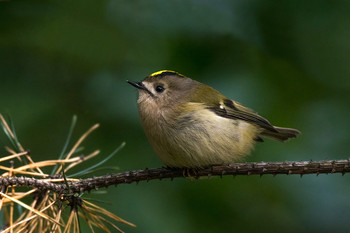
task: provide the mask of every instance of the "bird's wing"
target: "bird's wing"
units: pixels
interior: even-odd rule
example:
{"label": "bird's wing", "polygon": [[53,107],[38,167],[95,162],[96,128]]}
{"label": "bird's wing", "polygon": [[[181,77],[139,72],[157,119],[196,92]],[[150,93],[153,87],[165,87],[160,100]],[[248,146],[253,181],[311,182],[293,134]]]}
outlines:
{"label": "bird's wing", "polygon": [[213,106],[209,106],[206,108],[212,111],[219,116],[233,119],[237,119],[253,123],[261,127],[270,131],[277,132],[277,130],[271,125],[269,121],[262,117],[252,110],[246,107],[235,101],[233,101],[229,99],[224,99],[223,102]]}

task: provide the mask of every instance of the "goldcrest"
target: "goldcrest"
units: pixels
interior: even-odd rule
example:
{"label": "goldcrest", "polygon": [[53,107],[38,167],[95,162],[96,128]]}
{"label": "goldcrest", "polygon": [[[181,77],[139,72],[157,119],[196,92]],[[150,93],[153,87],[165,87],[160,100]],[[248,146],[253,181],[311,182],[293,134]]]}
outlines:
{"label": "goldcrest", "polygon": [[138,110],[143,128],[154,150],[164,164],[170,167],[185,168],[203,168],[211,165],[226,164],[239,161],[251,152],[255,142],[263,142],[262,137],[268,137],[283,142],[291,138],[295,138],[301,132],[295,129],[272,126],[269,121],[262,117],[252,110],[226,97],[211,87],[172,71],[164,70],[152,74],[140,82],[126,81],[138,89]]}

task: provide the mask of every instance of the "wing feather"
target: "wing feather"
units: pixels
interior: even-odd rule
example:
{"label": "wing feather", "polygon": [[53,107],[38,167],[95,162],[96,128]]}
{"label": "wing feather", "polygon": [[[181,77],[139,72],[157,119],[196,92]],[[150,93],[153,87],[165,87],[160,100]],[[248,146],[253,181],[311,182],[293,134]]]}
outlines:
{"label": "wing feather", "polygon": [[257,125],[267,130],[274,132],[278,132],[271,124],[268,120],[262,117],[252,110],[236,102],[229,99],[225,99],[222,103],[218,103],[216,106],[208,107],[207,108],[215,113],[220,116],[233,119],[237,119],[249,122]]}

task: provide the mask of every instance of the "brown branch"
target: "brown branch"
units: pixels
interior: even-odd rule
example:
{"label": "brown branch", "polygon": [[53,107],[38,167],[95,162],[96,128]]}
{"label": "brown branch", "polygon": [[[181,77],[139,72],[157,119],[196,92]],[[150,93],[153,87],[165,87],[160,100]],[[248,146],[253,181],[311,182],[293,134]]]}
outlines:
{"label": "brown branch", "polygon": [[[238,163],[227,165],[218,165],[203,169],[190,170],[178,169],[160,168],[130,171],[85,179],[75,182],[68,182],[70,187],[70,191],[79,193],[110,186],[112,185],[125,184],[142,181],[148,181],[156,179],[160,180],[166,178],[182,178],[186,176],[190,176],[197,178],[205,176],[209,177],[214,176],[235,175],[261,175],[259,176],[270,174],[274,175],[281,174],[288,174],[286,175],[297,174],[301,175],[310,174],[314,174],[318,175],[324,173],[340,173],[343,175],[350,172],[350,159],[345,160],[310,161],[292,162],[262,162]],[[59,193],[68,193],[65,183],[52,183],[39,179],[24,177],[0,177],[0,186],[9,186],[14,185],[21,186],[34,187],[43,190],[50,190]]]}

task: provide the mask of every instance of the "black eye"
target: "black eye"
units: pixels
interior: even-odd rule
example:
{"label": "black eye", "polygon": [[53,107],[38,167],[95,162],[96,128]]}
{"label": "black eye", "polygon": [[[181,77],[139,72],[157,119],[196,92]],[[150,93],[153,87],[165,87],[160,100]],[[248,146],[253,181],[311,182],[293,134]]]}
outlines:
{"label": "black eye", "polygon": [[162,93],[165,89],[163,86],[159,85],[158,86],[157,85],[155,89],[158,93]]}

